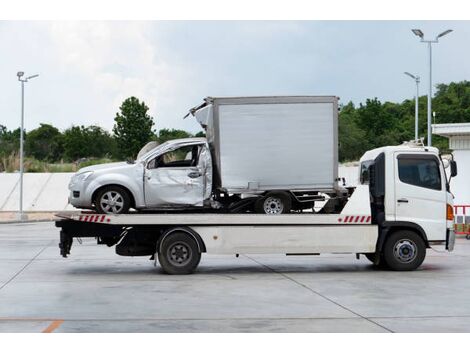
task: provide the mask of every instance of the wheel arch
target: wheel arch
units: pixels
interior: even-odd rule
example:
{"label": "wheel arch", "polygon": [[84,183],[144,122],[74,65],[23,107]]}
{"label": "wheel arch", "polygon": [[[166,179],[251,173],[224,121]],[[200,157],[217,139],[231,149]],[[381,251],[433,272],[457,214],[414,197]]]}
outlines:
{"label": "wheel arch", "polygon": [[119,187],[125,190],[128,194],[130,198],[131,203],[129,207],[134,208],[136,207],[135,197],[132,191],[127,187],[121,184],[117,183],[110,183],[112,184],[107,184],[100,186],[93,191],[92,196],[92,203],[94,204],[96,200],[96,198],[99,192],[104,188],[114,186]]}
{"label": "wheel arch", "polygon": [[413,231],[421,237],[425,243],[426,248],[430,248],[429,242],[425,232],[423,228],[418,224],[412,222],[400,221],[384,221],[380,227],[379,238],[378,238],[376,251],[381,252],[383,248],[386,238],[392,234],[398,231],[403,230]]}
{"label": "wheel arch", "polygon": [[192,237],[196,242],[200,253],[202,253],[206,252],[206,247],[204,242],[199,234],[191,228],[183,226],[179,226],[175,227],[171,227],[164,230],[162,234],[157,241],[157,252],[160,253],[162,244],[165,238],[169,236],[171,234],[175,232],[180,231],[185,233]]}

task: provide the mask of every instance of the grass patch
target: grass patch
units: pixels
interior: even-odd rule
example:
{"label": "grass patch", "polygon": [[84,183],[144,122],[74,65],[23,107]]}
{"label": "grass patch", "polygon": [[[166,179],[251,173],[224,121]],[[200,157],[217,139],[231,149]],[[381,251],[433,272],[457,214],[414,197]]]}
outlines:
{"label": "grass patch", "polygon": [[[50,163],[38,160],[27,156],[24,160],[24,171],[30,173],[49,173],[76,172],[81,168],[94,165],[114,162],[116,161],[109,158],[95,158],[83,159],[78,162],[74,162],[68,163],[64,162],[54,163]],[[8,173],[19,172],[20,166],[20,159],[18,153],[13,153],[10,155],[0,159],[0,172],[6,172]]]}

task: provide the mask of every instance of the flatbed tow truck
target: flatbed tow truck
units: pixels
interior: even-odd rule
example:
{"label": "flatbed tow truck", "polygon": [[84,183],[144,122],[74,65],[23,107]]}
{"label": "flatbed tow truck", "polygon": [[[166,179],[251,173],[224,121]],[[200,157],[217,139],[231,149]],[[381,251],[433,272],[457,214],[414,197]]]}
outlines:
{"label": "flatbed tow truck", "polygon": [[[190,274],[197,268],[202,254],[275,254],[302,255],[328,253],[341,253],[364,254],[372,263],[394,270],[414,270],[424,261],[427,247],[443,247],[449,251],[453,250],[455,238],[454,232],[452,196],[444,165],[437,149],[413,144],[405,144],[398,146],[379,148],[366,152],[360,161],[360,183],[351,194],[343,208],[336,213],[310,212],[272,215],[248,213],[242,214],[218,213],[98,214],[91,212],[79,212],[71,214],[59,214],[55,225],[60,228],[60,254],[65,257],[69,255],[74,238],[95,237],[98,243],[115,246],[117,255],[132,256],[149,256],[159,262],[163,270],[169,274]],[[451,176],[456,176],[456,165],[451,163]]]}

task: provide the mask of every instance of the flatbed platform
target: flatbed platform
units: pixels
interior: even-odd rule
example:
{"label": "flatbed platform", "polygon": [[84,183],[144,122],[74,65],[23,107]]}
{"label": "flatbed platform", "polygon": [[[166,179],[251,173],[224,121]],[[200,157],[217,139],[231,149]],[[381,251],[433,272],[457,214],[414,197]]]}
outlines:
{"label": "flatbed platform", "polygon": [[79,212],[75,213],[59,213],[55,215],[60,219],[71,220],[81,222],[116,225],[183,225],[229,225],[233,226],[244,225],[344,225],[371,225],[371,215],[355,214],[348,215],[342,214],[315,214],[313,213],[272,215],[258,214],[212,214],[194,213],[172,214],[159,213],[155,214],[141,214],[137,213],[133,214],[111,215],[99,214],[88,212]]}

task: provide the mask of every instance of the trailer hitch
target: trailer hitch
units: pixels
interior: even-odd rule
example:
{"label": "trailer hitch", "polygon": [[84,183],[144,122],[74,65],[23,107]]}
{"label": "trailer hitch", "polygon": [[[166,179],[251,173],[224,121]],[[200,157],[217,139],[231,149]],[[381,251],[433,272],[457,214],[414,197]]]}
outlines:
{"label": "trailer hitch", "polygon": [[70,250],[73,242],[73,236],[71,236],[64,231],[62,231],[64,230],[60,231],[60,241],[59,246],[60,250],[60,254],[65,258],[70,254]]}

